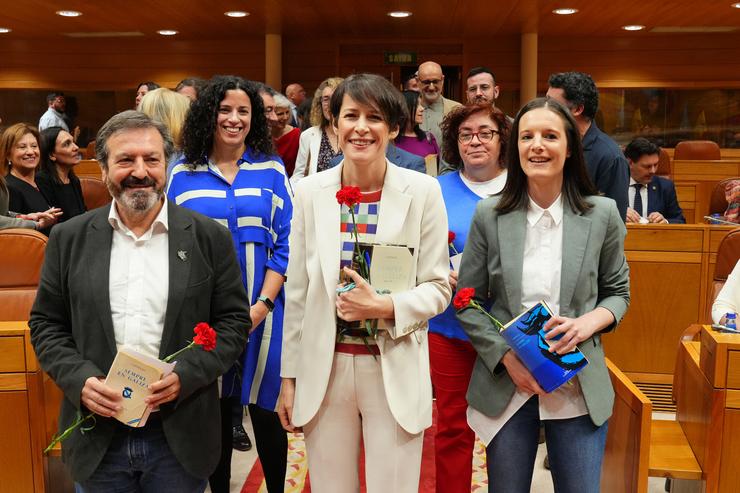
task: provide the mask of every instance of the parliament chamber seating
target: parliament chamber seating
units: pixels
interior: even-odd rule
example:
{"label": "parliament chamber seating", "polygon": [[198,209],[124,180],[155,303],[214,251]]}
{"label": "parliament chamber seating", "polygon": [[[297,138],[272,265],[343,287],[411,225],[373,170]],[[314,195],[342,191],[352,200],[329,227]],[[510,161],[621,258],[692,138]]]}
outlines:
{"label": "parliament chamber seating", "polygon": [[690,140],[688,141],[681,141],[676,145],[674,153],[674,160],[721,160],[721,153],[720,148],[716,142],[704,140]]}
{"label": "parliament chamber seating", "polygon": [[725,211],[727,210],[728,204],[726,197],[725,190],[727,183],[736,180],[740,180],[740,177],[731,177],[719,181],[715,186],[710,197],[709,206],[709,215],[717,213],[724,215]]}
{"label": "parliament chamber seating", "polygon": [[92,159],[83,159],[75,166],[74,171],[77,176],[81,178],[84,177],[92,177],[96,178],[101,179],[102,175],[100,166],[96,160]]}
{"label": "parliament chamber seating", "polygon": [[658,176],[672,180],[673,178],[672,160],[669,154],[665,149],[661,148],[659,156],[658,167],[656,173]]}
{"label": "parliament chamber seating", "polygon": [[106,186],[100,178],[86,176],[80,177],[80,178],[83,197],[87,210],[92,210],[108,204],[113,200]]}

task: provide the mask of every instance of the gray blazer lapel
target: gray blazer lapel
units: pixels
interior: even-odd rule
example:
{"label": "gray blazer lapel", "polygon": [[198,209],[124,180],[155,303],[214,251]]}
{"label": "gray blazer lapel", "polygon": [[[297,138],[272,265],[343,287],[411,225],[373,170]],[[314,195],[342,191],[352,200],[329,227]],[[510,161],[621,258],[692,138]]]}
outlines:
{"label": "gray blazer lapel", "polygon": [[521,311],[521,298],[524,245],[526,230],[526,210],[516,210],[510,213],[498,215],[497,225],[498,229],[497,234],[500,259],[508,303],[511,312],[514,316]]}
{"label": "gray blazer lapel", "polygon": [[340,187],[341,170],[343,165],[341,164],[331,169],[324,171],[324,178],[321,188],[313,191],[313,214],[316,231],[316,244],[310,247],[318,249],[318,254],[327,292],[330,299],[334,299],[336,289],[339,279],[340,251],[341,247],[340,232],[340,207],[336,199],[336,194]]}
{"label": "gray blazer lapel", "polygon": [[[167,306],[160,350],[160,358],[165,357],[172,352],[170,348],[171,339],[176,330],[175,324],[182,307],[189,281],[192,262],[194,257],[193,253],[194,235],[190,218],[179,210],[173,203],[168,201],[168,239],[169,285]],[[185,341],[175,342],[180,345],[176,350],[183,346]]]}
{"label": "gray blazer lapel", "polygon": [[[564,307],[570,307],[582,267],[586,247],[589,240],[591,224],[591,219],[575,213],[571,209],[568,205],[564,202],[563,226],[562,264],[561,275],[560,304],[562,315]],[[570,312],[568,316],[574,316]]]}
{"label": "gray blazer lapel", "polygon": [[97,217],[91,222],[87,232],[88,238],[87,247],[88,251],[82,256],[88,261],[89,285],[91,289],[94,304],[106,340],[113,356],[117,353],[117,349],[112,319],[109,290],[111,249],[112,243],[112,228],[107,220],[110,207],[106,207],[97,213]]}

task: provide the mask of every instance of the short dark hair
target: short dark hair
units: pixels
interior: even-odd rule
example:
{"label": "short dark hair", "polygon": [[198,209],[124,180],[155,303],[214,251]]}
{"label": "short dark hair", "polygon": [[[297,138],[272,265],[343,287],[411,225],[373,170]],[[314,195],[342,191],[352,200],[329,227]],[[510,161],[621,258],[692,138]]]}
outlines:
{"label": "short dark hair", "polygon": [[374,108],[381,113],[385,122],[391,131],[399,129],[405,113],[405,102],[399,90],[384,77],[376,74],[362,73],[351,75],[338,85],[331,98],[330,109],[334,122],[338,118],[345,94],[349,96],[357,103]]}
{"label": "short dark hair", "polygon": [[147,87],[149,91],[151,91],[160,88],[160,85],[154,82],[150,81],[145,81],[147,82],[142,82],[137,85],[136,87],[136,91],[139,91],[138,90],[142,85]]}
{"label": "short dark hair", "polygon": [[413,122],[412,129],[419,141],[423,141],[427,136],[426,132],[421,129],[418,123],[415,122],[415,116],[419,104],[420,92],[409,90],[402,91],[402,95],[406,104],[406,111],[400,124],[399,136],[403,135],[409,122]]}
{"label": "short dark hair", "polygon": [[467,74],[466,79],[468,79],[476,75],[484,73],[490,74],[492,78],[495,86],[496,82],[496,78],[492,70],[488,68],[483,66],[478,66],[480,67],[475,67],[469,70]]}
{"label": "short dark hair", "polygon": [[482,113],[489,117],[495,122],[499,132],[500,147],[499,158],[499,165],[503,168],[509,145],[509,134],[510,126],[505,114],[500,110],[487,103],[480,104],[468,104],[457,107],[448,113],[441,124],[443,156],[444,160],[450,164],[456,169],[463,169],[463,161],[460,155],[458,145],[459,128],[468,118],[478,113]]}
{"label": "short dark hair", "polygon": [[253,82],[256,86],[259,94],[267,94],[271,96],[275,96],[278,92],[270,86],[262,82]]}
{"label": "short dark hair", "polygon": [[585,200],[586,196],[599,194],[588,174],[583,153],[581,138],[575,120],[567,108],[555,100],[546,98],[538,98],[531,101],[521,108],[517,114],[511,129],[509,147],[506,160],[507,166],[507,180],[502,192],[501,198],[496,207],[499,212],[506,213],[521,209],[526,209],[528,201],[528,186],[527,177],[521,166],[518,148],[518,137],[520,120],[527,113],[535,109],[544,108],[558,115],[563,123],[567,140],[567,144],[570,155],[564,160],[562,193],[563,201],[575,212],[585,213],[593,206]]}
{"label": "short dark hair", "polygon": [[205,81],[199,78],[185,78],[178,83],[175,89],[176,93],[177,92],[186,87],[192,87],[196,93],[196,97],[199,93]]}
{"label": "short dark hair", "polygon": [[589,74],[578,72],[565,72],[552,74],[549,78],[548,83],[550,87],[562,89],[566,100],[573,105],[571,109],[583,104],[583,116],[591,120],[594,118],[598,110],[599,102],[599,95],[598,90],[593,80]]}
{"label": "short dark hair", "polygon": [[117,114],[110,118],[100,129],[96,137],[95,144],[96,158],[103,169],[107,170],[108,166],[109,150],[107,146],[107,141],[115,134],[121,131],[137,129],[144,129],[153,128],[157,130],[163,139],[163,145],[165,157],[165,166],[174,153],[174,144],[169,132],[164,124],[151,118],[145,114],[141,112],[133,110],[128,110]]}
{"label": "short dark hair", "polygon": [[240,90],[246,93],[250,101],[252,109],[251,123],[249,131],[245,139],[245,145],[259,155],[265,157],[271,157],[275,155],[273,143],[265,115],[263,103],[255,83],[233,75],[217,75],[208,81],[198,97],[192,104],[186,119],[183,134],[182,148],[188,164],[192,166],[208,163],[208,154],[212,151],[219,107],[229,90]]}
{"label": "short dark hair", "polygon": [[47,104],[51,104],[57,97],[65,97],[64,93],[62,92],[50,92],[52,93],[47,94],[46,98]]}
{"label": "short dark hair", "polygon": [[660,147],[654,143],[643,137],[638,137],[631,141],[626,147],[624,151],[625,156],[632,162],[637,162],[643,155],[660,155]]}

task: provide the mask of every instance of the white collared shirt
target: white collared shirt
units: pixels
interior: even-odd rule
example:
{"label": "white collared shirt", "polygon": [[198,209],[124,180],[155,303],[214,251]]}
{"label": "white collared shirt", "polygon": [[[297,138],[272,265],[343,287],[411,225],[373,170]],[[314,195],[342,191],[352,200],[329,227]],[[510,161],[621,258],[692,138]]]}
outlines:
{"label": "white collared shirt", "polygon": [[108,219],[113,229],[110,264],[109,292],[111,312],[116,344],[118,348],[125,345],[155,358],[159,358],[160,345],[164,324],[169,291],[168,226],[167,199],[165,198],[162,208],[148,230],[138,238],[121,220],[117,210],[117,204],[113,200]]}
{"label": "white collared shirt", "polygon": [[[527,222],[525,236],[521,290],[522,312],[544,299],[555,315],[559,314],[563,242],[563,202],[561,194],[548,209],[540,208],[530,197],[526,218]],[[577,376],[551,393],[539,397],[539,412],[541,420],[564,419],[587,415],[588,411]],[[514,395],[502,413],[495,417],[489,417],[471,407],[467,410],[468,424],[487,445],[503,426],[532,395],[517,389]]]}
{"label": "white collared shirt", "polygon": [[[647,188],[649,185],[643,184],[640,190],[640,192],[642,203],[642,212],[641,217],[647,217],[648,203],[648,192]],[[634,204],[636,192],[634,185],[639,184],[630,176],[629,191],[628,189],[629,199],[629,206],[634,210]]]}

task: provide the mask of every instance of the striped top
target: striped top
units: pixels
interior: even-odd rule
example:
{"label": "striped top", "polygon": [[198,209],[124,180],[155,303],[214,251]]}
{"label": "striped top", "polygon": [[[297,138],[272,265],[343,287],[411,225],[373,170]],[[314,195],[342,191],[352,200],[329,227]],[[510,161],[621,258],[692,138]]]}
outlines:
{"label": "striped top", "polygon": [[[382,190],[374,192],[363,193],[359,203],[354,206],[354,210],[360,244],[373,244],[377,229],[379,208]],[[341,243],[340,266],[340,282],[345,282],[342,278],[341,269],[346,266],[351,267],[355,243],[353,234],[355,226],[348,206],[342,204],[340,215],[340,239]],[[357,330],[365,331],[357,322],[348,323],[337,318],[338,330],[350,328],[353,334],[357,334]],[[344,344],[355,344],[364,345],[365,343],[362,338],[349,335],[342,335],[338,337],[338,342]],[[368,344],[375,345],[375,341],[371,338],[366,338]]]}
{"label": "striped top", "polygon": [[[228,183],[215,164],[199,165],[192,169],[184,163],[173,167],[167,193],[168,198],[177,204],[211,217],[231,231],[243,279],[251,304],[255,304],[261,292],[267,268],[285,276],[288,260],[288,241],[292,211],[292,194],[283,165],[274,157],[257,156],[248,149],[237,162],[239,169],[232,184]],[[242,362],[242,383],[238,383],[239,371],[230,371],[223,377],[223,395],[241,395],[242,404],[253,403],[267,410],[275,410],[280,387],[280,361],[285,295],[282,289],[274,302],[276,307],[251,334]]]}

